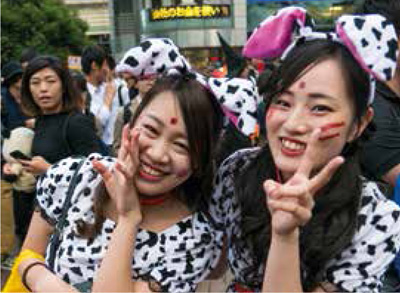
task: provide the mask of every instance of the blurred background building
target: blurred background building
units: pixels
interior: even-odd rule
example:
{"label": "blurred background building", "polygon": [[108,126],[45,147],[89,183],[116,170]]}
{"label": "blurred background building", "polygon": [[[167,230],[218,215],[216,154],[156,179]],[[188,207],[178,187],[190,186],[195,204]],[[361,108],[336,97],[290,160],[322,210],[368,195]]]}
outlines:
{"label": "blurred background building", "polygon": [[167,37],[172,39],[181,49],[184,55],[198,68],[203,68],[223,59],[217,35],[219,31],[224,38],[238,53],[252,31],[261,21],[281,7],[292,5],[299,5],[307,8],[315,19],[319,29],[330,30],[334,21],[339,15],[353,11],[362,0],[293,0],[289,1],[275,0],[63,0],[67,4],[77,10],[81,18],[87,21],[89,25],[89,34],[91,38],[111,51],[118,59],[128,49],[138,44],[141,39],[148,37]]}

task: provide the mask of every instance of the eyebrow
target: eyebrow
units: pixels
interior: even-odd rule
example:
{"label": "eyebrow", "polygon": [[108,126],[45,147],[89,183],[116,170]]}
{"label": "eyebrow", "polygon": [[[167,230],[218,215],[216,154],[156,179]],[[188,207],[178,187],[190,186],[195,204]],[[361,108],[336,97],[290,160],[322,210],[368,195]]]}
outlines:
{"label": "eyebrow", "polygon": [[[149,114],[145,115],[153,120],[159,125],[163,127],[165,127],[165,123],[160,119],[156,116],[152,114],[148,113]],[[187,137],[184,133],[180,132],[177,135],[177,137],[185,139],[187,139]]]}
{"label": "eyebrow", "polygon": [[[49,75],[46,75],[42,78],[44,79],[57,78],[57,75],[53,74]],[[42,79],[38,76],[34,76],[34,74],[31,78],[31,80],[35,79],[39,80]]]}
{"label": "eyebrow", "polygon": [[[335,100],[337,99],[332,96],[321,93],[309,93],[307,96],[311,98],[318,99],[322,99],[320,98],[325,99]],[[286,93],[292,96],[295,96],[293,92],[288,90],[284,91],[284,93]]]}

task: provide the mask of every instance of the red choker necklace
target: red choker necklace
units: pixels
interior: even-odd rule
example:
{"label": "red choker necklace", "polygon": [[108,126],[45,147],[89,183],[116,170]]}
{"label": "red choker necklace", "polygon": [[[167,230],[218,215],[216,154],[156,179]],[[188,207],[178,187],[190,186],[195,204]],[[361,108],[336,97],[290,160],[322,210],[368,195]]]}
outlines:
{"label": "red choker necklace", "polygon": [[164,203],[170,196],[169,194],[162,194],[164,195],[156,196],[144,197],[140,197],[139,200],[141,205],[160,205]]}

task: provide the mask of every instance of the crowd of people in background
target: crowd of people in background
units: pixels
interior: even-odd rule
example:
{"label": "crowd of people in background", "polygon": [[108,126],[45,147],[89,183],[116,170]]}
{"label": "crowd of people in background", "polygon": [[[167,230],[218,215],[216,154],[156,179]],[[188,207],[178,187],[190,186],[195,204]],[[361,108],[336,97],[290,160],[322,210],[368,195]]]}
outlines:
{"label": "crowd of people in background", "polygon": [[[331,32],[318,32],[305,8],[292,6],[283,8],[261,22],[244,45],[242,55],[235,55],[219,35],[227,57],[228,71],[225,77],[213,77],[194,68],[170,38],[149,38],[127,51],[118,62],[98,45],[87,46],[81,53],[81,72],[69,71],[60,59],[28,49],[23,52],[19,61],[11,60],[2,66],[1,103],[2,176],[1,181],[1,267],[12,272],[5,289],[21,284],[23,290],[35,291],[193,292],[200,285],[201,290],[216,290],[206,281],[223,282],[218,290],[233,292],[306,292],[310,291],[341,292],[399,292],[400,285],[400,2],[396,0],[365,0],[357,14],[340,16]],[[258,71],[251,60],[264,60],[263,71]]]}

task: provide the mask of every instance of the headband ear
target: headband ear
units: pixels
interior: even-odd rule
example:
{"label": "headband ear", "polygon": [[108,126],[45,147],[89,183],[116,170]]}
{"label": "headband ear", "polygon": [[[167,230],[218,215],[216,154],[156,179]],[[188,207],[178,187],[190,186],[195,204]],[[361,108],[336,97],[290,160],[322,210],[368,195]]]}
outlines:
{"label": "headband ear", "polygon": [[252,136],[257,135],[257,107],[260,100],[255,84],[250,80],[239,78],[209,78],[208,85],[219,103],[225,114],[228,118],[241,132],[247,136]]}
{"label": "headband ear", "polygon": [[336,23],[336,32],[343,43],[349,50],[363,68],[368,72],[378,79],[386,81],[393,78],[396,68],[396,62],[398,54],[398,46],[396,33],[394,27],[387,19],[380,15],[376,14],[368,15],[344,15],[339,18]]}
{"label": "headband ear", "polygon": [[257,58],[262,59],[279,57],[292,42],[292,36],[296,28],[313,27],[313,21],[304,8],[298,7],[287,7],[278,11],[276,15],[269,16],[256,28],[246,43],[242,52],[243,56],[250,58]]}
{"label": "headband ear", "polygon": [[186,72],[190,70],[191,66],[180,53],[178,47],[174,44],[172,40],[165,38],[150,38],[141,42],[139,46],[133,48],[126,52],[124,56],[116,68],[116,73],[127,72],[137,77],[139,77],[165,73],[169,69],[174,68],[180,71]]}

